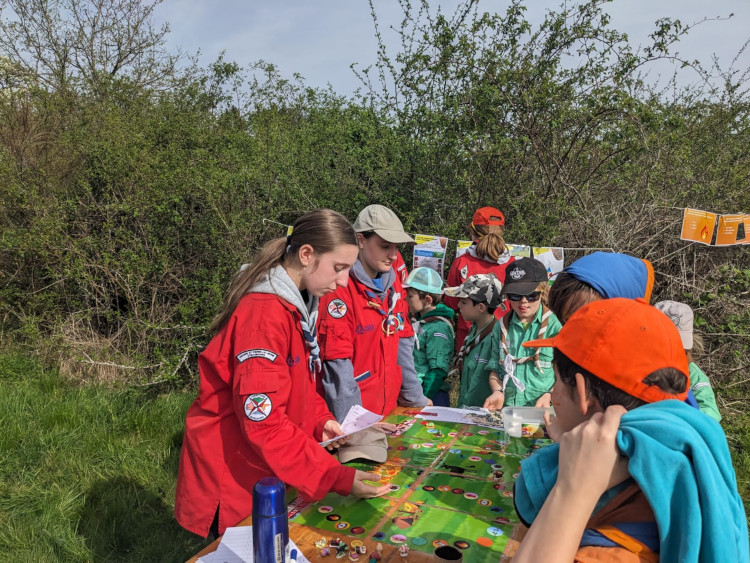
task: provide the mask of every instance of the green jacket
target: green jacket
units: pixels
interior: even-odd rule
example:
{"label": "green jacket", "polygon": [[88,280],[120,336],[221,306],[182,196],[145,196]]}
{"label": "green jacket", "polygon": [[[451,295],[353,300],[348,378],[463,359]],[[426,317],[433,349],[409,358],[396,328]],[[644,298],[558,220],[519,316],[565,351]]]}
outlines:
{"label": "green jacket", "polygon": [[[538,398],[545,393],[551,391],[555,381],[552,365],[553,349],[546,347],[540,349],[539,368],[533,359],[537,349],[522,347],[523,342],[538,339],[538,334],[542,324],[542,306],[534,318],[525,329],[514,312],[511,312],[506,343],[510,353],[514,358],[533,357],[528,361],[515,365],[514,376],[520,380],[525,387],[525,391],[520,391],[513,381],[509,378],[505,390],[504,406],[534,406]],[[493,330],[493,340],[498,344],[492,348],[492,355],[490,359],[490,370],[496,372],[502,382],[506,372],[504,365],[506,355],[501,345],[501,319]],[[562,325],[552,312],[549,317],[546,331],[543,337],[547,338],[557,335]]]}
{"label": "green jacket", "polygon": [[415,346],[413,352],[413,357],[418,379],[422,384],[424,395],[432,399],[439,390],[449,391],[449,387],[445,380],[448,373],[453,354],[455,338],[453,323],[454,311],[442,303],[439,303],[434,310],[430,311],[419,318],[417,327],[415,324]]}
{"label": "green jacket", "polygon": [[720,422],[721,416],[718,409],[714,392],[707,376],[694,361],[689,364],[689,373],[691,389],[701,411]]}
{"label": "green jacket", "polygon": [[[499,345],[494,329],[479,344],[472,349],[464,359],[461,374],[461,380],[458,406],[483,406],[484,402],[491,393],[491,389],[489,385],[490,359],[493,348]],[[477,324],[473,322],[467,339],[472,340],[477,334]],[[494,325],[497,327],[500,321]]]}

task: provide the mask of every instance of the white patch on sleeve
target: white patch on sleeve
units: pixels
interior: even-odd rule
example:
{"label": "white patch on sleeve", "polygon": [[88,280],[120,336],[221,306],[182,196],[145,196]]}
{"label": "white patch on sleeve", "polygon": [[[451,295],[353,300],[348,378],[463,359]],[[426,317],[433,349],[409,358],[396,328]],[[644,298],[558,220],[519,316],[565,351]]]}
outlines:
{"label": "white patch on sleeve", "polygon": [[708,382],[699,382],[692,386],[692,390],[695,391],[703,387],[710,387],[710,383]]}
{"label": "white patch on sleeve", "polygon": [[272,413],[272,402],[268,395],[260,393],[262,394],[252,394],[247,397],[244,403],[244,411],[247,418],[252,421],[261,421],[267,418]]}
{"label": "white patch on sleeve", "polygon": [[433,336],[441,338],[447,341],[449,341],[449,338],[444,334],[439,332],[435,332],[434,334],[433,332]]}
{"label": "white patch on sleeve", "polygon": [[464,265],[464,266],[460,271],[460,275],[463,281],[464,280],[465,281],[468,275],[468,265]]}
{"label": "white patch on sleeve", "polygon": [[342,300],[337,298],[332,300],[328,305],[327,310],[329,314],[332,318],[339,319],[346,315],[348,309],[346,303]]}
{"label": "white patch on sleeve", "polygon": [[240,364],[249,359],[258,358],[263,358],[268,360],[273,363],[278,356],[278,354],[266,349],[252,349],[241,352],[236,357]]}

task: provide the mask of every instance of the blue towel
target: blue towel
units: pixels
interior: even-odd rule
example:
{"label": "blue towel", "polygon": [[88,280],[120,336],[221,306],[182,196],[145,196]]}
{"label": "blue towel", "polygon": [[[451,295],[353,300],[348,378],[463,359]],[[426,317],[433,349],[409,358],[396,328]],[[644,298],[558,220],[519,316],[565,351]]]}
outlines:
{"label": "blue towel", "polygon": [[[714,419],[680,401],[668,400],[642,406],[623,415],[617,437],[618,447],[629,460],[628,471],[641,488],[653,510],[659,531],[660,557],[664,562],[729,562],[750,563],[750,546],[745,511],[737,489],[736,478],[725,436],[721,427]],[[539,450],[521,463],[522,469],[515,486],[515,504],[520,517],[527,522],[533,522],[557,478],[559,444],[554,444]]]}
{"label": "blue towel", "polygon": [[564,270],[595,289],[606,299],[620,297],[634,299],[640,297],[645,297],[648,285],[648,269],[643,260],[625,254],[605,252],[595,252],[578,259]]}

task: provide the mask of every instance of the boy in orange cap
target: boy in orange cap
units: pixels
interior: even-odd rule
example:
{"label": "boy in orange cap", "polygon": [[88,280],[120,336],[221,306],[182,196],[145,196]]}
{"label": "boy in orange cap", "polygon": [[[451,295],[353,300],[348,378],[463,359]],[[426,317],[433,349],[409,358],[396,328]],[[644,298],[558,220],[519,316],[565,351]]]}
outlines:
{"label": "boy in orange cap", "polygon": [[644,301],[619,298],[592,302],[576,311],[555,337],[529,342],[524,345],[554,347],[555,385],[551,394],[556,417],[549,421],[550,434],[561,442],[540,450],[524,461],[515,488],[516,509],[522,522],[533,525],[514,558],[514,563],[571,561],[750,561],[746,519],[724,433],[718,423],[684,402],[688,387],[688,368],[680,336],[670,319]]}

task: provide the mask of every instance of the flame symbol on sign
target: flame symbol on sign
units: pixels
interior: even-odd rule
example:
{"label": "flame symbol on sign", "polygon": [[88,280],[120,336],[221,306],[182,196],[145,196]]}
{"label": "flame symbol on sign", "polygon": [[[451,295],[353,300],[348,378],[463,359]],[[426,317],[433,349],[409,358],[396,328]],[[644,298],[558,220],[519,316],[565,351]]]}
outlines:
{"label": "flame symbol on sign", "polygon": [[703,228],[701,231],[701,237],[704,241],[707,238],[708,234],[708,230],[706,225],[705,224]]}

